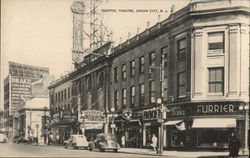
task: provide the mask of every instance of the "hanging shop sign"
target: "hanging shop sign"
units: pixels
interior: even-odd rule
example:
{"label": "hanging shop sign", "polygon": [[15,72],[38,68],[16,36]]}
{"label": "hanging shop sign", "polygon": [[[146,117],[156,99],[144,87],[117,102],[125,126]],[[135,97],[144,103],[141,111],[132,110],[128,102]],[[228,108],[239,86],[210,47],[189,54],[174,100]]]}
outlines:
{"label": "hanging shop sign", "polygon": [[87,130],[94,129],[102,129],[103,128],[103,124],[81,124],[80,128],[83,128]]}
{"label": "hanging shop sign", "polygon": [[160,112],[156,109],[151,109],[143,111],[143,120],[153,120],[158,119],[158,112]]}
{"label": "hanging shop sign", "polygon": [[105,123],[105,119],[106,120],[104,115],[102,111],[94,110],[85,110],[87,111],[82,111],[81,114],[81,119],[83,119],[83,123]]}
{"label": "hanging shop sign", "polygon": [[172,105],[168,106],[168,107],[170,111],[168,114],[168,117],[177,117],[190,116],[209,115],[225,115],[240,114],[243,112],[239,110],[239,106],[247,103],[239,102],[208,102],[210,103],[205,102],[203,103],[194,103],[186,104]]}

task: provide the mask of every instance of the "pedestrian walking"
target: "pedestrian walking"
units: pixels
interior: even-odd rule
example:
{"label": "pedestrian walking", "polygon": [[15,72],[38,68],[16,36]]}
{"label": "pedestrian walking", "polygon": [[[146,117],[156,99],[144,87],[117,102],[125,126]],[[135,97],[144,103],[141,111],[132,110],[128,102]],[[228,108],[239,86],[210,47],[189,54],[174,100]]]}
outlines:
{"label": "pedestrian walking", "polygon": [[125,138],[124,134],[121,138],[121,142],[123,149],[125,146]]}
{"label": "pedestrian walking", "polygon": [[239,140],[238,136],[237,136],[235,131],[234,130],[230,136],[229,141],[229,150],[230,154],[229,152],[229,157],[234,157],[232,158],[238,157],[239,150],[241,146],[240,140]]}
{"label": "pedestrian walking", "polygon": [[154,152],[156,150],[157,144],[157,140],[158,140],[156,136],[155,135],[154,133],[152,137],[152,142],[151,147],[152,145]]}

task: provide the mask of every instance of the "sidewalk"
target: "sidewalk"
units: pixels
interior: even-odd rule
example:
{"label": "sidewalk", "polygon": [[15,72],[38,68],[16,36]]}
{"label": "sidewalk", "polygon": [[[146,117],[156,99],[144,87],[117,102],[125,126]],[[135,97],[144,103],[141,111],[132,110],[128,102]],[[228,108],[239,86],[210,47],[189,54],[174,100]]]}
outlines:
{"label": "sidewalk", "polygon": [[[229,152],[227,151],[184,151],[168,150],[164,150],[162,155],[158,155],[156,152],[151,149],[132,148],[121,148],[117,151],[123,153],[135,154],[146,155],[152,156],[163,157],[180,158],[227,158],[229,154]],[[41,146],[52,146],[62,148],[63,146],[64,145],[53,144],[49,145],[45,144],[38,144]],[[241,151],[239,154],[240,156],[237,158],[248,158],[248,156],[246,155],[242,155]],[[37,145],[35,144],[28,144],[31,145]]]}
{"label": "sidewalk", "polygon": [[[227,151],[218,152],[210,151],[168,151],[164,150],[162,156],[176,157],[185,158],[220,158],[220,157],[223,158],[228,157],[229,152]],[[156,156],[161,156],[156,153],[156,152],[151,149],[147,149],[131,148],[122,148],[118,151],[121,152],[135,154],[149,155]],[[239,158],[248,158],[248,156],[246,156],[240,155]]]}

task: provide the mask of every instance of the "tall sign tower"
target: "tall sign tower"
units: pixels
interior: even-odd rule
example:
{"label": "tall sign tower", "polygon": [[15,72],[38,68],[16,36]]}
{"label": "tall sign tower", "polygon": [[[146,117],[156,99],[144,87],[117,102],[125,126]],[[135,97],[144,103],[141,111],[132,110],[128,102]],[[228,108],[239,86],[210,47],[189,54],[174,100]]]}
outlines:
{"label": "tall sign tower", "polygon": [[107,32],[108,32],[103,22],[104,16],[100,13],[99,9],[101,4],[102,4],[102,0],[74,0],[73,4],[72,5],[71,10],[73,14],[73,42],[72,59],[75,66],[83,61],[84,57],[85,56],[101,46],[107,42],[108,38]]}
{"label": "tall sign tower", "polygon": [[83,38],[84,38],[83,32],[84,26],[83,18],[85,6],[83,2],[83,1],[78,0],[74,0],[74,1],[71,7],[71,10],[73,14],[73,41],[72,58],[73,62],[75,65],[80,63],[83,60],[84,56]]}

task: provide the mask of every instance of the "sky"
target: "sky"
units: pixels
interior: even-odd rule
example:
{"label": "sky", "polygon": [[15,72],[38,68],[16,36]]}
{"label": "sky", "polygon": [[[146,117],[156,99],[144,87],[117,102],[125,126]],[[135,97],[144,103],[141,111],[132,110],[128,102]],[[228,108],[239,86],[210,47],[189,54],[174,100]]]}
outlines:
{"label": "sky", "polygon": [[[8,74],[8,61],[38,66],[47,67],[50,69],[50,74],[56,76],[56,78],[69,71],[73,70],[71,49],[72,51],[72,32],[73,20],[70,8],[74,0],[1,0],[1,79],[1,98],[0,103],[3,104],[3,80]],[[128,39],[128,32],[130,32],[132,38],[136,33],[139,26],[139,32],[145,31],[148,21],[151,27],[158,22],[158,15],[160,15],[160,20],[163,20],[169,16],[172,5],[175,5],[175,12],[186,5],[192,0],[103,0],[101,6],[99,7],[104,16],[104,22],[108,30],[113,32],[113,38],[117,46],[122,38],[122,43]],[[121,9],[133,9],[134,12],[123,12],[118,10]],[[108,9],[112,9],[118,12],[103,12]],[[140,9],[148,10],[148,12],[135,12]],[[160,14],[159,10],[164,10]]]}

